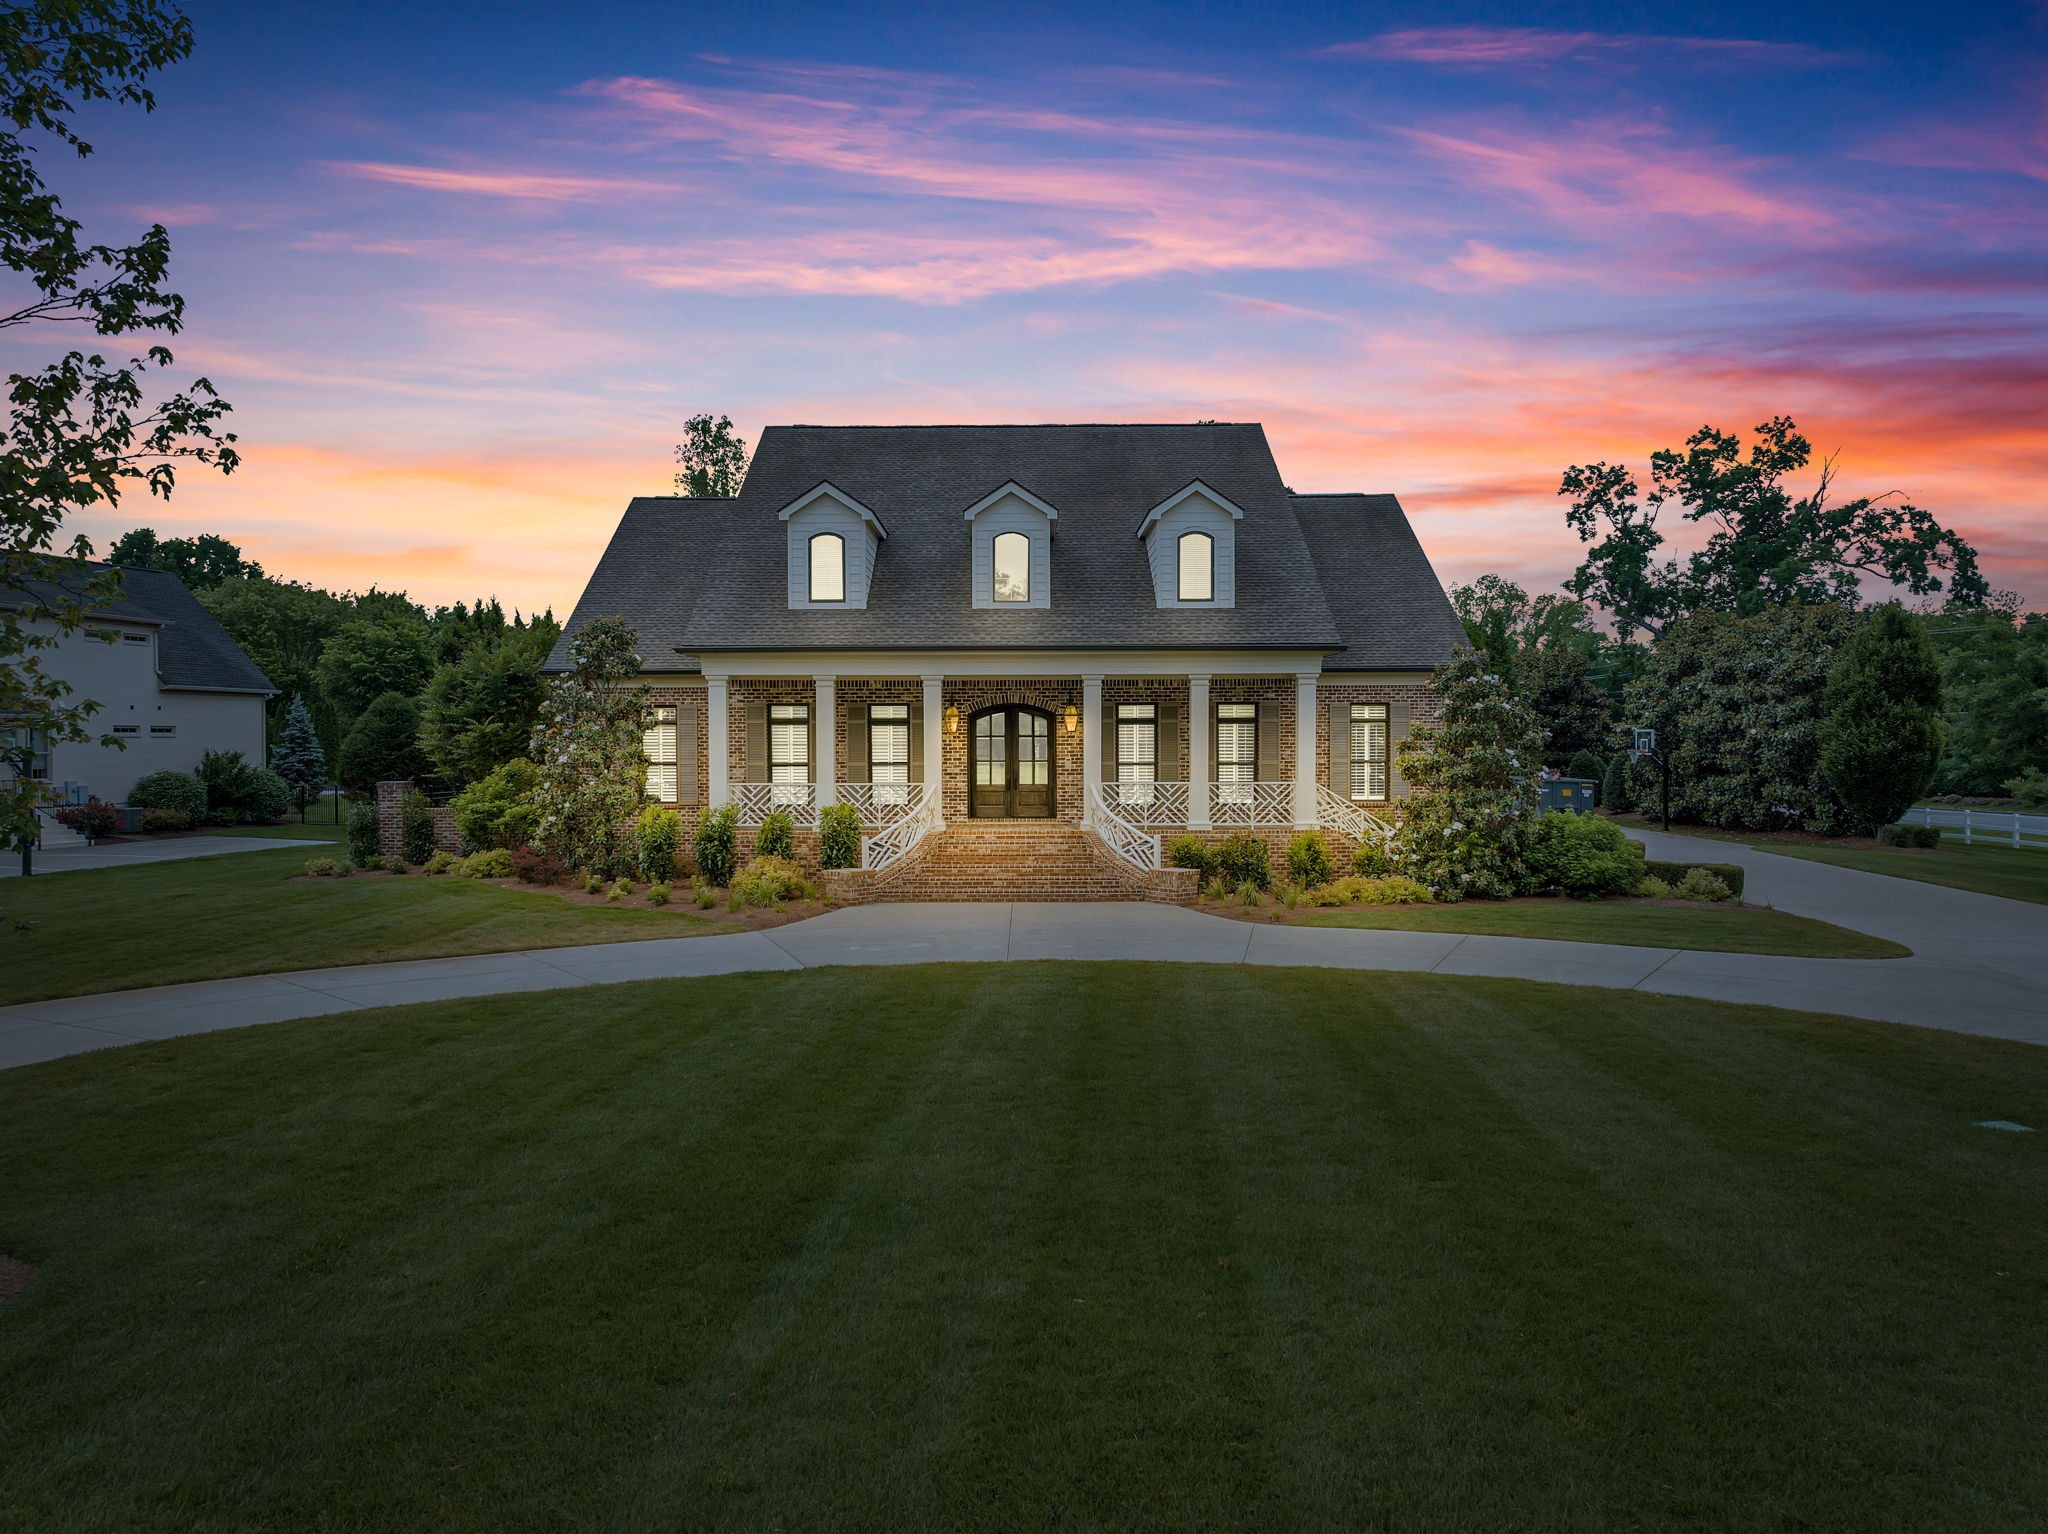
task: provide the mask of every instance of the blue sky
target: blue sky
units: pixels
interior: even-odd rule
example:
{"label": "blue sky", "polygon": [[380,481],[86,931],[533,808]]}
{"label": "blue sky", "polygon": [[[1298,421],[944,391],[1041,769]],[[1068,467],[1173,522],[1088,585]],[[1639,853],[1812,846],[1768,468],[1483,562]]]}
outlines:
{"label": "blue sky", "polygon": [[1838,461],[1846,493],[1897,492],[1958,522],[1979,541],[1992,580],[2048,605],[2048,544],[2037,508],[2048,457],[2048,12],[2042,5],[1898,6],[811,7],[195,5],[196,57],[162,77],[153,118],[94,114],[98,156],[57,183],[103,238],[161,218],[193,316],[178,359],[233,399],[249,462],[231,481],[189,478],[170,507],[126,505],[95,525],[226,532],[281,572],[336,585],[399,584],[432,601],[493,591],[522,605],[569,605],[627,495],[666,490],[678,422],[700,408],[730,412],[749,438],[774,421],[1261,419],[1295,487],[1399,492],[1447,579],[1495,568],[1548,588],[1577,560],[1554,490],[1567,463],[1645,456],[1707,422],[1739,428],[1788,412]]}

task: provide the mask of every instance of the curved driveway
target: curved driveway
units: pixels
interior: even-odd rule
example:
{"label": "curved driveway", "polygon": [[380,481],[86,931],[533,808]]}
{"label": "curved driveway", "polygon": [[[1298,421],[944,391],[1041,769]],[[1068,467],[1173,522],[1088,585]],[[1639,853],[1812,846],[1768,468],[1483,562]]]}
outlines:
{"label": "curved driveway", "polygon": [[648,979],[851,964],[1080,959],[1311,965],[1521,978],[1770,1004],[2048,1044],[2048,907],[1756,852],[1734,844],[1651,833],[1646,837],[1652,856],[1743,864],[1749,899],[1897,941],[1916,951],[1908,960],[1826,960],[1431,933],[1257,925],[1176,907],[1141,904],[936,904],[855,906],[765,932],[562,948],[297,972],[100,994],[0,1008],[0,1068],[119,1044],[385,1005]]}

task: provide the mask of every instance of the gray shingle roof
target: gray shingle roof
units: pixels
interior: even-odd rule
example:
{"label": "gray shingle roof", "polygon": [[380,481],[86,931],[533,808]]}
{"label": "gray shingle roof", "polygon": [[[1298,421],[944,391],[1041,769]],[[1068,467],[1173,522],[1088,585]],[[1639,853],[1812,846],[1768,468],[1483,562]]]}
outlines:
{"label": "gray shingle roof", "polygon": [[1324,657],[1325,669],[1402,669],[1438,665],[1449,659],[1452,649],[1468,640],[1397,498],[1389,494],[1326,494],[1295,497],[1296,519],[1314,557],[1324,592],[1347,642],[1344,651]]}
{"label": "gray shingle roof", "polygon": [[[631,502],[548,663],[550,671],[566,666],[566,639],[596,615],[620,615],[637,627],[648,670],[695,669],[695,655],[735,649],[1058,647],[1180,649],[1296,648],[1388,657],[1347,664],[1431,667],[1448,655],[1449,605],[1392,497],[1293,497],[1286,492],[1261,426],[1227,424],[1174,426],[770,427],[763,435],[739,496],[731,500],[644,497]],[[875,511],[890,532],[879,548],[868,608],[791,611],[786,600],[787,529],[775,514],[827,480]],[[1226,609],[1157,607],[1144,546],[1133,533],[1146,511],[1198,479],[1244,510],[1237,532],[1236,606]],[[1056,507],[1050,608],[991,610],[972,606],[968,508],[1011,479]],[[1297,509],[1309,501],[1383,502],[1391,514],[1316,518],[1325,546],[1313,551]],[[1360,571],[1373,599],[1326,592],[1319,569]]]}
{"label": "gray shingle roof", "polygon": [[[156,658],[160,685],[169,690],[248,692],[270,695],[277,690],[177,576],[164,571],[125,569],[121,597],[114,602],[94,605],[89,611],[95,616],[159,626]],[[56,593],[39,582],[31,588],[41,601],[50,602]],[[107,567],[96,563],[88,567],[95,575]]]}

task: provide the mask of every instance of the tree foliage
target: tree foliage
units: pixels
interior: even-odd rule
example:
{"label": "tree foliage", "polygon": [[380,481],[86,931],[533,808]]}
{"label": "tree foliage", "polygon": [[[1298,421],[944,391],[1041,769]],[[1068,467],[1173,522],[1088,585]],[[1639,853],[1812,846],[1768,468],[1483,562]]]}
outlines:
{"label": "tree foliage", "polygon": [[438,774],[455,783],[475,783],[501,765],[526,754],[546,690],[539,672],[545,653],[536,654],[530,644],[504,641],[475,645],[434,672],[423,699],[421,742]]}
{"label": "tree foliage", "polygon": [[415,780],[428,774],[431,765],[418,743],[420,716],[417,702],[411,696],[393,691],[377,697],[361,713],[345,737],[337,762],[337,775],[342,785],[356,793],[368,792],[380,781]]}
{"label": "tree foliage", "polygon": [[1486,574],[1469,584],[1450,588],[1450,598],[1472,645],[1525,702],[1546,734],[1546,759],[1557,765],[1579,752],[1603,750],[1613,734],[1612,710],[1616,700],[1600,678],[1601,662],[1610,642],[1593,627],[1590,607],[1582,600],[1544,593],[1531,597],[1519,584],[1496,574]]}
{"label": "tree foliage", "polygon": [[325,702],[347,731],[373,701],[390,692],[414,698],[421,692],[432,670],[432,638],[426,624],[409,615],[390,617],[354,617],[341,624],[326,641],[314,675]]}
{"label": "tree foliage", "polygon": [[271,754],[271,768],[286,784],[291,794],[292,806],[300,811],[303,819],[306,808],[320,791],[326,779],[326,760],[310,712],[302,696],[293,696],[280,737]]}
{"label": "tree foliage", "polygon": [[1410,875],[1444,899],[1506,898],[1516,893],[1524,876],[1525,856],[1538,805],[1538,777],[1542,763],[1542,734],[1528,708],[1478,651],[1463,648],[1437,673],[1432,685],[1442,702],[1439,722],[1416,724],[1399,748],[1401,771],[1413,789],[1396,844],[1400,872]]}
{"label": "tree foliage", "polygon": [[686,420],[683,440],[676,446],[676,458],[682,469],[675,476],[675,488],[680,495],[703,498],[725,498],[737,495],[744,478],[748,460],[747,444],[735,431],[729,417],[702,413]]}
{"label": "tree foliage", "polygon": [[135,528],[115,541],[109,552],[108,561],[124,568],[149,569],[174,574],[194,593],[210,589],[230,580],[260,580],[264,573],[260,565],[243,557],[239,546],[215,534],[159,539],[152,527]]}
{"label": "tree foliage", "polygon": [[[167,347],[153,343],[124,358],[115,349],[74,349],[7,375],[7,419],[0,445],[0,590],[25,593],[28,601],[0,612],[0,717],[51,742],[90,740],[94,705],[43,668],[40,656],[119,592],[119,572],[87,565],[91,544],[81,534],[63,541],[65,519],[79,510],[113,504],[135,486],[168,499],[182,462],[234,470],[236,439],[219,425],[228,408],[203,377],[181,390],[155,388],[155,377],[175,362]],[[0,328],[16,358],[36,350],[43,336],[79,326],[100,339],[174,334],[183,326],[184,300],[167,287],[170,244],[161,224],[127,245],[91,242],[40,174],[37,143],[85,158],[93,148],[72,125],[75,111],[95,103],[155,109],[147,79],[192,50],[191,24],[173,7],[154,0],[33,0],[0,9],[0,262],[17,277],[12,307],[0,303]],[[11,843],[34,833],[34,810],[48,787],[17,773],[0,793],[0,835]]]}
{"label": "tree foliage", "polygon": [[[1707,426],[1692,435],[1682,451],[1660,450],[1651,457],[1651,492],[1645,497],[1627,467],[1599,462],[1566,470],[1558,493],[1572,498],[1566,521],[1589,548],[1568,589],[1609,612],[1621,639],[1640,631],[1659,637],[1686,614],[1707,611],[1749,616],[1786,603],[1855,603],[1865,576],[1925,597],[1946,591],[1951,606],[1980,606],[1989,594],[1970,545],[1920,507],[1884,496],[1832,501],[1833,460],[1822,463],[1815,488],[1801,497],[1786,482],[1811,463],[1811,446],[1788,417],[1777,417],[1759,426],[1746,454],[1741,437]],[[1710,531],[1704,548],[1684,561],[1658,558],[1665,540],[1657,520],[1668,505]]]}
{"label": "tree foliage", "polygon": [[2008,781],[2048,765],[2048,613],[2018,614],[2015,602],[2007,601],[1981,611],[1941,614],[1922,619],[1939,658],[1945,703],[1946,747],[1934,786],[1938,791],[1978,795],[1997,794]]}
{"label": "tree foliage", "polygon": [[1829,672],[1824,695],[1825,714],[1819,735],[1819,767],[1852,817],[1870,833],[1897,820],[1931,784],[1942,753],[1941,688],[1938,661],[1922,627],[1895,602],[1872,609],[1858,624]]}
{"label": "tree foliage", "polygon": [[600,617],[588,622],[569,643],[569,671],[551,682],[533,738],[533,758],[540,774],[535,796],[541,812],[533,843],[573,867],[610,875],[633,865],[633,824],[642,801],[646,761],[642,743],[646,708],[636,631],[620,617]]}

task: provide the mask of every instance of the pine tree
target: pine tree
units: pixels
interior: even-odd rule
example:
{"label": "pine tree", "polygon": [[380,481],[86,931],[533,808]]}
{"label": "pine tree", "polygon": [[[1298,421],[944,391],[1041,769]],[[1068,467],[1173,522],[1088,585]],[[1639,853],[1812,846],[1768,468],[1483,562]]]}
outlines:
{"label": "pine tree", "polygon": [[271,754],[271,767],[286,783],[291,792],[293,803],[305,821],[307,807],[320,791],[325,779],[325,758],[308,708],[302,695],[294,695],[278,742]]}
{"label": "pine tree", "polygon": [[1819,741],[1819,769],[1861,827],[1871,831],[1897,820],[1931,784],[1943,747],[1942,702],[1939,663],[1923,629],[1895,602],[1874,608],[1853,631],[1827,676]]}
{"label": "pine tree", "polygon": [[1480,653],[1462,648],[1436,675],[1432,685],[1442,701],[1440,722],[1415,726],[1400,748],[1401,769],[1413,792],[1395,845],[1400,868],[1447,900],[1514,896],[1523,882],[1525,854],[1537,814],[1544,735],[1530,711]]}
{"label": "pine tree", "polygon": [[535,797],[541,811],[533,845],[556,855],[572,867],[607,874],[630,867],[634,852],[634,822],[642,801],[646,759],[643,748],[646,688],[636,685],[640,670],[637,632],[620,618],[593,619],[570,641],[570,672],[553,680],[533,736],[531,754],[540,775]]}

